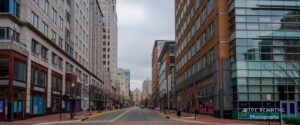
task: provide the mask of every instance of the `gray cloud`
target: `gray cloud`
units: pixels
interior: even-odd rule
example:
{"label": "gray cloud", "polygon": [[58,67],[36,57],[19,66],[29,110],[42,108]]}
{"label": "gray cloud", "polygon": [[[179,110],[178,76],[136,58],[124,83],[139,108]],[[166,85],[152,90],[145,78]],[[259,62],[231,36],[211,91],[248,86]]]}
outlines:
{"label": "gray cloud", "polygon": [[137,88],[141,89],[143,80],[147,78],[151,78],[151,57],[153,46],[155,40],[160,39],[175,40],[174,7],[174,0],[117,0],[118,26],[118,35],[118,67],[131,69],[131,90]]}

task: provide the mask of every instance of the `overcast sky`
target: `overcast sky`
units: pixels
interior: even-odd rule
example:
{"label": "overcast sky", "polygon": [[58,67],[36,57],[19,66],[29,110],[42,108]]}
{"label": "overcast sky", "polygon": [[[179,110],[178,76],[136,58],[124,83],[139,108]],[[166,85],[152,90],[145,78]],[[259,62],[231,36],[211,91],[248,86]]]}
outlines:
{"label": "overcast sky", "polygon": [[175,29],[174,4],[174,0],[117,0],[118,27],[118,67],[132,70],[131,71],[131,82],[130,89],[133,90],[137,88],[142,89],[142,82],[147,78],[151,78],[151,58],[154,41],[162,39],[171,40],[175,40]]}

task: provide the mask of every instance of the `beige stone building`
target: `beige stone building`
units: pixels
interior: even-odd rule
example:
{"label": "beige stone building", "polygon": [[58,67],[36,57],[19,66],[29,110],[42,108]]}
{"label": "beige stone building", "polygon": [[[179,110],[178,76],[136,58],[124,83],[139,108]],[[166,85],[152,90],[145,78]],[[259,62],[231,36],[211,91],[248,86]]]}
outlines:
{"label": "beige stone building", "polygon": [[125,77],[125,70],[121,68],[118,68],[117,77],[117,81],[120,86],[120,94],[123,98],[124,96],[124,99],[128,100],[130,99],[129,95],[129,91],[128,86],[129,88],[128,82]]}
{"label": "beige stone building", "polygon": [[[90,17],[96,11],[89,11],[96,4],[96,0],[87,1],[87,0],[7,0],[3,0],[0,5],[7,5],[6,8],[0,8],[0,76],[1,80],[0,87],[0,95],[5,95],[0,97],[0,103],[5,104],[1,107],[8,107],[9,111],[0,116],[8,115],[8,118],[1,117],[0,120],[19,119],[51,113],[58,113],[60,108],[67,112],[74,110],[87,110],[89,106],[88,88],[91,83],[102,88],[104,87],[104,80],[103,67],[101,61],[100,62],[102,45],[96,36],[101,35],[99,31],[101,25],[94,25]],[[60,102],[60,99],[63,95],[67,95],[71,98],[76,100],[73,105],[68,101],[64,101]],[[92,43],[96,43],[94,50],[90,47]],[[98,15],[100,22],[102,17],[99,10]],[[96,29],[91,29],[92,24]],[[16,112],[11,112],[13,108]],[[96,59],[99,61],[92,61]]]}
{"label": "beige stone building", "polygon": [[141,105],[142,97],[142,92],[138,89],[134,89],[136,90],[132,91],[132,100],[134,105],[137,106]]}
{"label": "beige stone building", "polygon": [[[102,25],[103,27],[101,31],[102,33],[102,40],[103,38],[102,49],[103,53],[102,54],[102,62],[105,67],[105,72],[106,81],[105,86],[106,92],[109,96],[114,90],[116,90],[116,86],[117,82],[116,83],[117,71],[117,50],[118,40],[117,35],[118,37],[117,23],[116,2],[116,0],[98,0],[100,6],[103,14],[103,20]],[[112,97],[108,96],[107,98],[106,96],[107,101],[106,102],[108,106],[113,104]]]}
{"label": "beige stone building", "polygon": [[152,82],[148,77],[143,83],[142,98],[144,100],[150,97],[152,93]]}

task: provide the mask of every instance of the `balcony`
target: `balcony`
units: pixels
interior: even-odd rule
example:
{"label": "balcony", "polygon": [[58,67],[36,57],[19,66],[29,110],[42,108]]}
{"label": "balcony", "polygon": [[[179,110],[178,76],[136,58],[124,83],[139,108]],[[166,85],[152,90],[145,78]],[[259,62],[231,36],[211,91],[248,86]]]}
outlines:
{"label": "balcony", "polygon": [[25,43],[21,42],[19,38],[20,35],[21,34],[12,29],[8,27],[0,27],[0,43],[13,43],[25,49],[27,48],[25,47],[27,47]]}

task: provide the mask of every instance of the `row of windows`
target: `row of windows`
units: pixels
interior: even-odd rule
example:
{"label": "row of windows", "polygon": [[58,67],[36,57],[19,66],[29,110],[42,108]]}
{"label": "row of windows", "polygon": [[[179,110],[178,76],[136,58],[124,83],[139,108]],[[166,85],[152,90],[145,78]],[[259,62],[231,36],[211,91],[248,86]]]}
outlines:
{"label": "row of windows", "polygon": [[[234,100],[243,101],[268,101],[267,99],[267,95],[269,95],[269,93],[259,94],[261,93],[252,93],[248,94],[234,94],[233,97]],[[292,100],[299,101],[300,99],[299,94],[291,93],[281,93],[283,94],[279,93],[281,94],[271,94],[271,98],[273,99],[270,99],[274,101],[285,100]]]}
{"label": "row of windows", "polygon": [[252,22],[269,23],[294,23],[298,24],[300,20],[300,16],[237,16],[235,18],[237,23],[238,22]]}
{"label": "row of windows", "polygon": [[273,77],[299,77],[299,75],[297,71],[288,70],[284,70],[280,69],[281,70],[239,70],[233,71],[231,75],[232,75],[232,78],[239,77],[264,77],[268,78]]}
{"label": "row of windows", "polygon": [[285,9],[287,10],[283,9],[282,10],[276,9],[271,10],[265,9],[261,9],[245,8],[235,8],[235,14],[238,15],[262,15],[266,16],[271,15],[278,15],[289,16],[293,16],[300,15],[300,10],[296,10],[296,9],[293,10],[290,8]]}
{"label": "row of windows", "polygon": [[77,35],[75,37],[75,46],[77,46],[87,57],[88,55],[88,49],[89,48],[85,47],[85,43],[84,45],[81,40],[80,41]]}
{"label": "row of windows", "polygon": [[88,32],[85,32],[84,28],[80,25],[77,19],[76,18],[75,27],[75,28],[77,32],[86,43],[88,43]]}
{"label": "row of windows", "polygon": [[285,37],[290,38],[295,38],[300,37],[300,32],[298,30],[292,31],[282,30],[284,31],[237,31],[231,34],[231,39],[236,38],[264,38],[264,37],[269,39],[272,38],[276,38],[280,37],[281,38]]}
{"label": "row of windows", "polygon": [[[197,42],[193,44],[189,49],[181,58],[179,62],[180,63],[181,61],[181,66],[180,64],[178,68],[177,67],[177,71],[181,68],[199,51],[201,47],[205,46],[207,39],[207,35],[206,30],[202,32],[202,36],[201,39],[202,43],[200,43],[200,37],[195,41]],[[191,41],[188,39],[186,40],[184,40],[181,44],[177,50],[176,55],[176,59],[178,56],[184,48],[186,46],[187,42],[187,41]],[[208,29],[209,33],[208,31],[209,40],[210,39],[214,37],[214,22],[213,22],[209,25]],[[183,62],[184,60],[184,64]],[[186,58],[188,59],[185,59]]]}
{"label": "row of windows", "polygon": [[231,58],[231,62],[242,61],[298,61],[300,57],[299,57],[300,55],[298,54],[262,54],[251,53],[247,54],[237,54],[232,56]]}
{"label": "row of windows", "polygon": [[[184,31],[185,31],[187,26],[191,21],[192,18],[193,20],[194,14],[199,6],[199,3],[197,2],[195,4],[196,6],[197,4],[196,9],[194,9],[194,5],[193,4],[190,11],[191,12],[187,14],[187,18],[185,19],[183,24],[182,24],[180,28],[179,27],[179,25],[181,21],[183,14],[184,12],[185,14],[185,10],[186,6],[184,6],[184,11],[182,11],[181,16],[176,23],[176,29],[179,29],[180,29],[177,34],[176,37],[177,35],[176,40],[176,44],[180,38],[181,39],[182,35],[183,36]],[[206,17],[206,6],[204,6],[201,11],[201,21],[200,19],[200,15],[198,16],[196,21],[197,25],[197,29],[201,28],[200,27],[200,20],[202,24],[204,21],[205,23]],[[215,0],[208,0],[208,14],[210,14],[214,7],[214,3],[213,1]],[[195,0],[197,1],[198,1],[199,0]],[[189,4],[184,4],[187,5]],[[192,27],[194,27],[193,25]]]}
{"label": "row of windows", "polygon": [[[41,55],[41,59],[46,62],[48,63],[48,49],[44,46],[43,46],[36,41],[34,40],[32,40],[31,45],[31,51],[34,56],[39,57],[39,55]],[[62,69],[63,68],[62,65],[63,59],[55,54],[56,53],[52,53],[51,59],[53,60],[51,61],[53,66],[57,66],[58,64],[58,67]]]}
{"label": "row of windows", "polygon": [[236,23],[236,29],[239,30],[257,30],[266,31],[283,30],[300,30],[300,24],[292,24],[288,23],[284,24],[264,23]]}
{"label": "row of windows", "polygon": [[238,62],[232,63],[232,70],[241,69],[260,69],[266,71],[272,72],[272,70],[295,70],[300,69],[300,65],[299,63],[295,61],[287,62],[279,62],[263,61],[240,61]]}
{"label": "row of windows", "polygon": [[257,39],[237,39],[233,41],[232,45],[239,45],[256,46],[300,46],[300,42],[298,42],[299,40],[292,39],[290,40],[274,39],[267,39],[263,40]]}
{"label": "row of windows", "polygon": [[[209,60],[206,58],[208,58],[207,54],[204,54],[201,59],[200,59],[193,64],[183,73],[177,78],[177,82],[175,83],[179,83],[179,84],[188,79],[197,72],[199,72],[199,71],[207,66],[207,63],[212,64],[214,60],[215,56],[215,52],[214,49],[211,49],[209,52]],[[177,71],[180,71],[178,70],[177,69],[179,69],[179,65],[181,64],[180,62],[176,65],[176,69]]]}
{"label": "row of windows", "polygon": [[[44,22],[42,22],[42,33],[46,36],[47,36],[55,43],[56,43],[58,37],[58,43],[59,47],[63,48],[63,40],[61,36],[58,36],[56,32],[54,32],[56,31],[52,29],[51,32],[51,36],[49,36],[49,29],[48,25]],[[34,27],[38,29],[39,29],[38,17],[33,11],[32,13],[32,22],[31,22]]]}
{"label": "row of windows", "polygon": [[234,49],[233,47],[231,52],[234,54],[235,53],[246,53],[251,54],[255,53],[260,54],[298,54],[300,53],[299,51],[299,47],[295,46],[236,46]]}
{"label": "row of windows", "polygon": [[288,6],[286,7],[294,6],[298,6],[300,3],[300,1],[294,0],[235,0],[235,6],[238,7],[251,7],[268,6],[282,6],[280,7]]}
{"label": "row of windows", "polygon": [[[51,17],[52,21],[56,24],[59,23],[58,25],[63,32],[64,28],[64,21],[62,17],[58,15],[56,10],[55,10],[53,6],[52,9],[50,9],[51,11]],[[50,7],[51,8],[48,0],[44,0],[44,2],[42,6],[43,12],[47,13],[45,14],[48,15],[50,16],[49,9]],[[62,9],[63,11],[63,4],[64,2],[62,1],[58,3],[62,5],[60,6]],[[40,1],[38,0],[34,0],[39,7],[39,3]],[[57,0],[56,2],[58,2]],[[59,20],[58,18],[59,16]]]}
{"label": "row of windows", "polygon": [[88,66],[88,62],[80,55],[76,52],[75,53],[75,60],[77,61],[82,65],[87,68]]}

